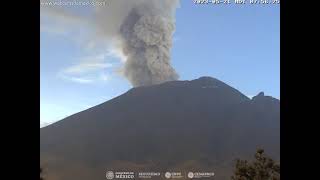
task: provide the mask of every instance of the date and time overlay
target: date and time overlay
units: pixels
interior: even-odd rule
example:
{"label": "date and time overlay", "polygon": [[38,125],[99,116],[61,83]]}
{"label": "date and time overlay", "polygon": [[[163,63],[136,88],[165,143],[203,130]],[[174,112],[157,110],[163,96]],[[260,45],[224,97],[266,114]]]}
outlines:
{"label": "date and time overlay", "polygon": [[203,4],[220,5],[229,5],[233,4],[238,5],[280,5],[280,0],[193,0],[193,3],[199,5]]}

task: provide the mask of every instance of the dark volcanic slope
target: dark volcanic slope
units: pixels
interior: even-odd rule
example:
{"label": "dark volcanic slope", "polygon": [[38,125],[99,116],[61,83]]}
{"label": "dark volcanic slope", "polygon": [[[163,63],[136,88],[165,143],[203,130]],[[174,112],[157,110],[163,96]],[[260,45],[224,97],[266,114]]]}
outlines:
{"label": "dark volcanic slope", "polygon": [[235,89],[216,79],[208,77],[203,77],[192,81],[175,81],[153,86],[134,88],[122,95],[107,102],[71,116],[44,128],[40,129],[41,141],[41,163],[47,170],[48,180],[68,179],[87,180],[105,179],[105,173],[106,169],[133,170],[153,170],[162,171],[176,169],[183,171],[192,170],[202,170],[206,169],[215,171],[218,179],[229,179],[232,166],[232,161],[236,158],[249,158],[258,147],[264,148],[272,157],[279,159],[280,153],[280,143],[279,100],[266,96],[262,92],[251,100]]}

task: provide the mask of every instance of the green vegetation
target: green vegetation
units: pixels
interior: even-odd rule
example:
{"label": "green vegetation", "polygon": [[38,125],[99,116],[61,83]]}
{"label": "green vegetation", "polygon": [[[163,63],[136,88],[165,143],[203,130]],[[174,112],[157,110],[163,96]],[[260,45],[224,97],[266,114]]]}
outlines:
{"label": "green vegetation", "polygon": [[236,162],[234,174],[231,178],[233,180],[280,180],[280,164],[278,164],[273,160],[264,154],[264,150],[260,149],[258,149],[255,155],[255,160],[251,163],[246,160],[241,160],[237,159]]}

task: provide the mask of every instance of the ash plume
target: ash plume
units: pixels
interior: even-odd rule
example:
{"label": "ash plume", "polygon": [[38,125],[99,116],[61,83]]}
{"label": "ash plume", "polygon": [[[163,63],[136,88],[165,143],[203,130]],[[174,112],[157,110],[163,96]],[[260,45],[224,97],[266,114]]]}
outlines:
{"label": "ash plume", "polygon": [[[171,65],[171,57],[172,37],[175,30],[175,11],[179,4],[179,1],[175,0],[144,0],[130,1],[118,0],[116,1],[110,1],[109,6],[114,9],[110,12],[101,16],[99,22],[105,29],[106,34],[114,32],[111,28],[116,27],[119,47],[125,57],[125,64],[122,73],[131,83],[135,87],[155,84],[178,79],[178,75]],[[117,15],[116,19],[107,18],[108,17]],[[104,17],[110,20],[105,21]]]}
{"label": "ash plume", "polygon": [[132,84],[134,86],[138,86],[156,84],[172,80],[176,80],[178,77],[176,72],[170,64],[170,52],[172,45],[172,34],[174,30],[174,24],[172,20],[155,13],[153,14],[144,14],[142,10],[135,8],[134,7],[121,26],[120,31],[123,44],[123,53],[127,58],[124,69],[124,74]]}

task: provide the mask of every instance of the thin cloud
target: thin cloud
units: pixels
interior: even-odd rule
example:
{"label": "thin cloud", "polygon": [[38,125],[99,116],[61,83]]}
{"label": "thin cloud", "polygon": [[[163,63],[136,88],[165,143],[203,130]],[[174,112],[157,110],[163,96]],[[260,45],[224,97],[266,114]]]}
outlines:
{"label": "thin cloud", "polygon": [[63,80],[75,83],[82,84],[89,84],[104,83],[109,81],[110,80],[110,76],[106,74],[100,73],[101,74],[96,73],[92,73],[88,75],[68,75],[60,73],[56,76],[59,78]]}
{"label": "thin cloud", "polygon": [[104,83],[109,81],[111,77],[109,73],[114,73],[110,72],[110,68],[114,68],[114,65],[108,59],[119,59],[123,64],[126,58],[117,44],[113,43],[113,45],[109,44],[113,41],[113,36],[103,36],[97,31],[97,27],[92,24],[92,17],[79,12],[77,8],[70,10],[69,7],[59,6],[41,6],[40,10],[41,16],[41,22],[40,24],[41,32],[46,33],[65,36],[65,38],[83,46],[83,50],[87,53],[94,53],[95,55],[75,59],[75,63],[61,68],[57,73],[58,78],[68,81],[81,84],[87,84]]}
{"label": "thin cloud", "polygon": [[64,72],[64,73],[71,74],[81,74],[89,72],[91,72],[99,70],[103,70],[103,69],[112,67],[112,64],[108,63],[90,62],[84,62],[86,63],[82,63],[74,65],[65,69]]}
{"label": "thin cloud", "polygon": [[66,76],[65,79],[78,83],[83,84],[89,84],[94,82],[95,81],[91,79],[87,79],[82,77],[74,77]]}
{"label": "thin cloud", "polygon": [[106,57],[110,55],[108,54],[100,54],[98,55],[81,58],[80,62],[78,63],[63,69],[58,75],[63,79],[78,83],[84,84],[88,84],[100,82],[105,82],[109,80],[110,76],[104,72],[107,70],[105,69],[110,68],[114,66],[110,63],[106,62]]}
{"label": "thin cloud", "polygon": [[61,74],[60,77],[61,78],[68,81],[81,84],[89,84],[104,83],[109,81],[110,80],[110,76],[108,74],[104,73],[94,73],[96,74],[92,74],[85,76],[77,76],[67,75]]}
{"label": "thin cloud", "polygon": [[78,74],[82,74],[104,70],[107,68],[110,68],[114,66],[110,63],[106,62],[107,57],[111,55],[109,54],[97,54],[99,55],[84,57],[85,58],[80,58],[80,62],[64,69],[63,68],[63,73],[66,74],[73,74],[71,75]]}

